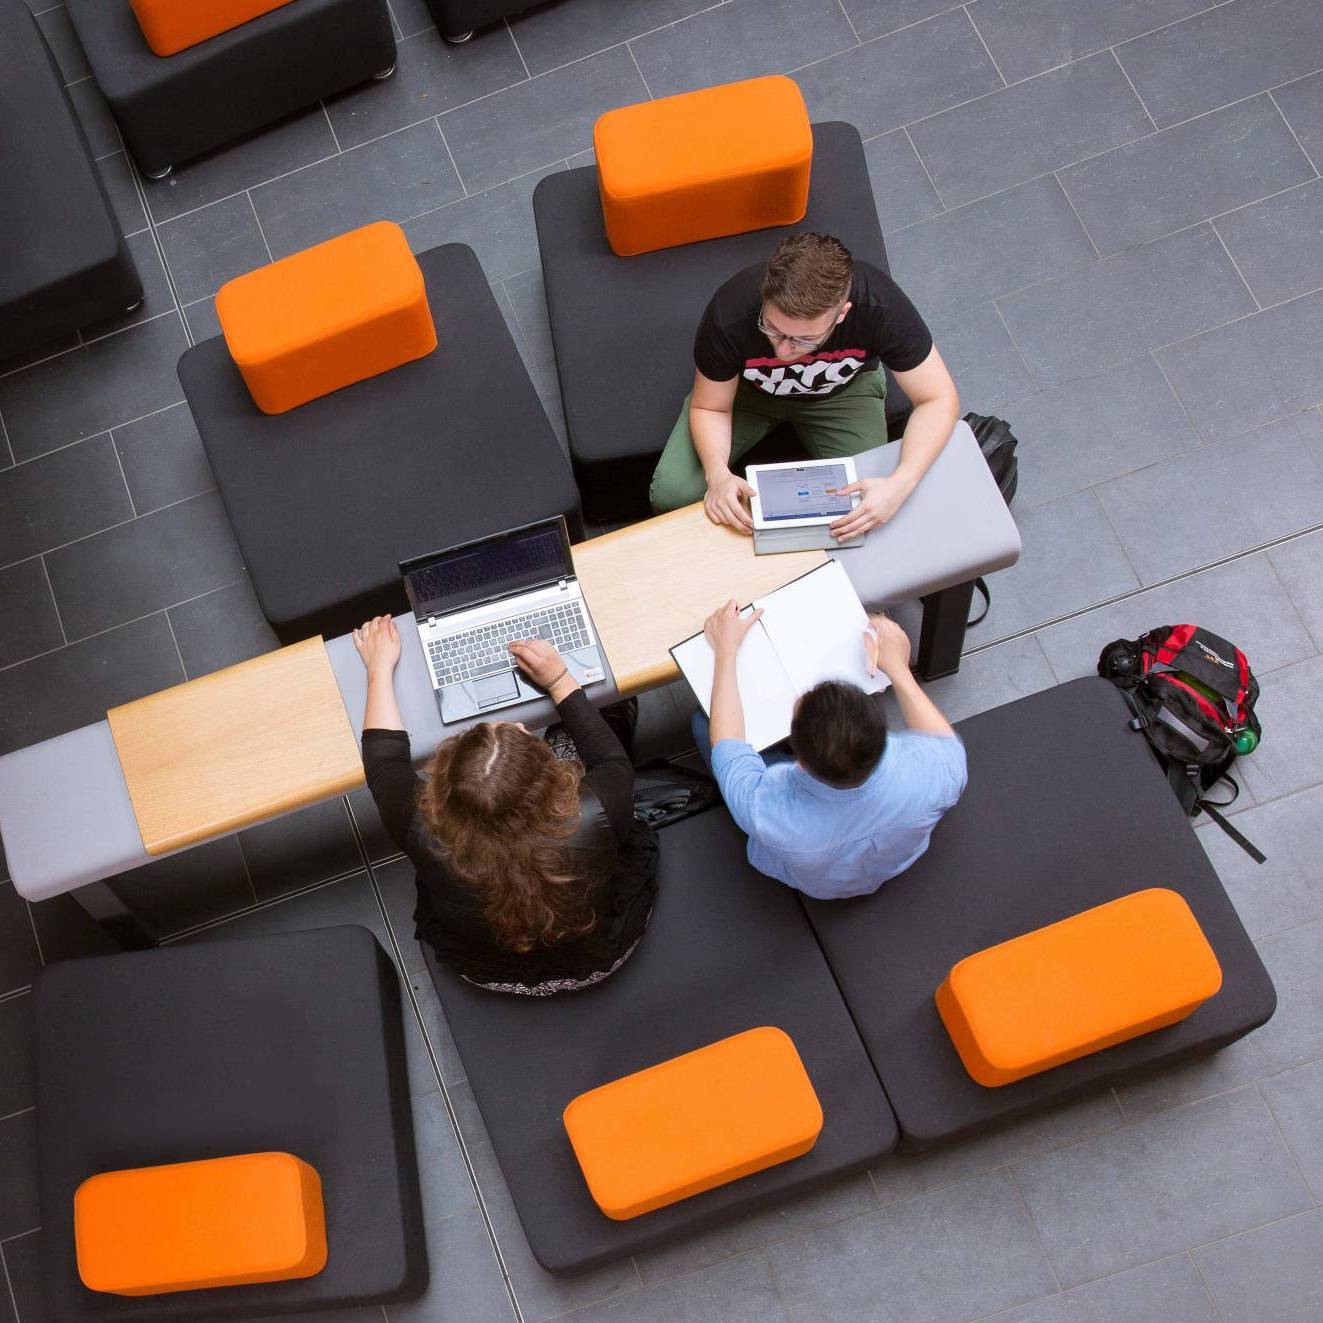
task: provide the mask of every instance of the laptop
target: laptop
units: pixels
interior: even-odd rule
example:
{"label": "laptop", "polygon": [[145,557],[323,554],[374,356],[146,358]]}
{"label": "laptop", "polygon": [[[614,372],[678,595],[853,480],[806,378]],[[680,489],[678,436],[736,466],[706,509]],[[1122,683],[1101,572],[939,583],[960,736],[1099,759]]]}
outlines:
{"label": "laptop", "polygon": [[461,720],[544,696],[519,670],[506,645],[517,639],[544,638],[559,650],[570,673],[584,686],[604,679],[605,672],[595,633],[574,571],[565,519],[556,518],[400,562],[399,566],[412,607],[443,722]]}

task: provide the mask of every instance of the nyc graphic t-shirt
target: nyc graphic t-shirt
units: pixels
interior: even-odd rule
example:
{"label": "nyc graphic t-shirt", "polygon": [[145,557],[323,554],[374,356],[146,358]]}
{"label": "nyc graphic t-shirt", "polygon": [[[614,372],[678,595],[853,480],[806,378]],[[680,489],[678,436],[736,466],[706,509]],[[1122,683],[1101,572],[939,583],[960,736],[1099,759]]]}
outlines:
{"label": "nyc graphic t-shirt", "polygon": [[768,338],[757,329],[764,266],[760,264],[743,269],[724,284],[709,303],[695,335],[694,358],[698,370],[709,379],[724,382],[738,375],[746,385],[773,395],[809,399],[827,397],[847,385],[860,371],[877,367],[879,361],[894,371],[908,371],[924,362],[934,344],[930,332],[907,296],[879,267],[855,261],[850,296],[852,307],[821,347],[788,363],[777,359]]}

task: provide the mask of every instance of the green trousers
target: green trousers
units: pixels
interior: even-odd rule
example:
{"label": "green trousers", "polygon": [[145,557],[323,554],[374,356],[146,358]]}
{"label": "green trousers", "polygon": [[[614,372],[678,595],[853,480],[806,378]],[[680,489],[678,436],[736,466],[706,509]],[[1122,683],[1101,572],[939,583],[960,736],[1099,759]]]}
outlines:
{"label": "green trousers", "polygon": [[[853,455],[888,441],[885,407],[886,377],[881,367],[860,373],[837,393],[820,399],[773,396],[741,382],[737,390],[732,419],[731,468],[778,423],[788,423],[812,458],[835,458]],[[651,480],[650,501],[657,514],[702,500],[706,492],[706,479],[694,446],[688,419],[690,396],[686,398]]]}

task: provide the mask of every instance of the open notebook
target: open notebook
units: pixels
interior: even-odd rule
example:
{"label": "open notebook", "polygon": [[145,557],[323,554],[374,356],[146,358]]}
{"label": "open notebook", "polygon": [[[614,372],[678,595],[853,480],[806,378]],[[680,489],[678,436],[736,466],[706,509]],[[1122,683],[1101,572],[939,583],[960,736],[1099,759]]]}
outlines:
{"label": "open notebook", "polygon": [[[789,735],[794,704],[798,696],[825,679],[849,680],[868,693],[881,691],[889,683],[883,674],[868,674],[863,639],[868,617],[843,567],[831,560],[743,608],[744,615],[761,606],[763,615],[747,636],[736,659],[747,741],[760,751]],[[701,631],[672,648],[671,653],[705,711],[709,716],[715,654]]]}

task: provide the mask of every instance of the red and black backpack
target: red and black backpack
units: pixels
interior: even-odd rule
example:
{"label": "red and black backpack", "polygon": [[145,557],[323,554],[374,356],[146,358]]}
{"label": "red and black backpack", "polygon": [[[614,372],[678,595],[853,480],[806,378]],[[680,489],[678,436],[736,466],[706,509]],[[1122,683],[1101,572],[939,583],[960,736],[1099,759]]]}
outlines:
{"label": "red and black backpack", "polygon": [[[1243,652],[1221,637],[1191,623],[1157,628],[1134,640],[1117,640],[1107,646],[1099,657],[1098,672],[1122,689],[1134,715],[1130,726],[1146,735],[1184,809],[1192,818],[1204,811],[1261,863],[1264,857],[1217,812],[1236,800],[1240,787],[1229,771],[1237,756],[1252,753],[1263,733],[1254,710],[1260,689]],[[1220,781],[1226,781],[1232,790],[1230,798],[1214,803],[1204,794]]]}

